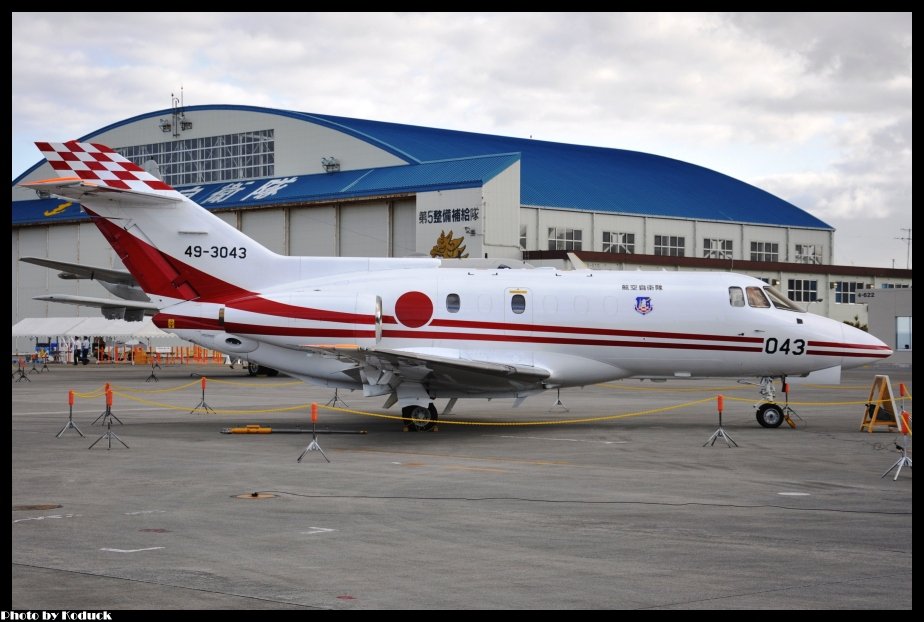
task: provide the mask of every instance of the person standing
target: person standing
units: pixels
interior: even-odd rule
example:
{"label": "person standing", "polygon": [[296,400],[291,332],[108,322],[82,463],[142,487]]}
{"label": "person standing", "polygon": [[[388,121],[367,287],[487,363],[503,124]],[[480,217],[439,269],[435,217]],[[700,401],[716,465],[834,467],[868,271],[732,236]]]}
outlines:
{"label": "person standing", "polygon": [[77,366],[80,359],[81,348],[81,344],[79,338],[75,335],[71,340],[71,348],[73,355],[73,364]]}
{"label": "person standing", "polygon": [[88,336],[84,336],[81,345],[82,361],[84,365],[88,364],[89,360],[90,340]]}

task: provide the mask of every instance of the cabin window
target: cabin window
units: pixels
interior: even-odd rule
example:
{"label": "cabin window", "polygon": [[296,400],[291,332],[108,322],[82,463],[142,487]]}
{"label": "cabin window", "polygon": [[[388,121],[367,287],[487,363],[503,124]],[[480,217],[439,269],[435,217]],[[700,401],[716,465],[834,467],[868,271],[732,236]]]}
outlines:
{"label": "cabin window", "polygon": [[511,308],[512,312],[516,314],[521,314],[525,312],[526,306],[526,300],[524,295],[520,294],[516,294],[511,297]]}
{"label": "cabin window", "polygon": [[766,296],[760,287],[747,287],[747,298],[749,306],[756,308],[770,308],[770,303]]}
{"label": "cabin window", "polygon": [[741,287],[729,287],[729,301],[731,306],[736,307],[745,307],[744,293]]}
{"label": "cabin window", "polygon": [[453,313],[458,313],[460,309],[461,304],[459,295],[455,293],[451,293],[447,295],[446,302],[446,307],[448,312]]}

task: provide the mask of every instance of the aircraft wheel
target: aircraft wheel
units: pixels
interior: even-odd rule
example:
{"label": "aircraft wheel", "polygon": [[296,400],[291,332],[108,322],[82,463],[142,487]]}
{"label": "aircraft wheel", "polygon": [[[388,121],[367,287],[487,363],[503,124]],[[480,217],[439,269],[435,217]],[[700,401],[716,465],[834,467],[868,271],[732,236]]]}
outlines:
{"label": "aircraft wheel", "polygon": [[756,419],[761,426],[767,428],[777,428],[784,422],[784,416],[782,408],[779,405],[771,403],[767,403],[761,405],[757,410],[756,415]]}
{"label": "aircraft wheel", "polygon": [[254,377],[258,375],[260,371],[260,365],[253,362],[249,362],[247,367],[247,371],[249,376]]}
{"label": "aircraft wheel", "polygon": [[425,431],[429,430],[436,424],[438,416],[435,406],[432,403],[427,407],[416,405],[407,406],[402,409],[402,417],[406,426],[412,431]]}

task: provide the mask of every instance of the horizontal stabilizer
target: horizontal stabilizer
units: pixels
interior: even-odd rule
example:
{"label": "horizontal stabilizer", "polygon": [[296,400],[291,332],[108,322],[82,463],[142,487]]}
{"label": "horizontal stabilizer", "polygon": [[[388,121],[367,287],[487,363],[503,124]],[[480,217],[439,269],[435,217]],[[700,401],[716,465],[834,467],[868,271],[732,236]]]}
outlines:
{"label": "horizontal stabilizer", "polygon": [[73,295],[51,294],[32,297],[34,299],[49,302],[99,308],[105,317],[112,319],[124,319],[132,321],[139,321],[145,314],[152,315],[157,311],[157,307],[154,303],[117,299],[113,299]]}
{"label": "horizontal stabilizer", "polygon": [[80,202],[88,196],[98,200],[117,202],[125,204],[132,203],[145,206],[174,205],[183,200],[183,195],[174,191],[170,194],[152,193],[123,189],[102,185],[97,182],[89,182],[76,178],[60,178],[24,183],[19,186],[32,189],[38,192],[40,196],[44,194]]}
{"label": "horizontal stabilizer", "polygon": [[22,262],[62,271],[61,278],[72,279],[93,279],[117,284],[133,286],[137,284],[135,280],[127,270],[119,270],[94,266],[29,256],[19,258]]}

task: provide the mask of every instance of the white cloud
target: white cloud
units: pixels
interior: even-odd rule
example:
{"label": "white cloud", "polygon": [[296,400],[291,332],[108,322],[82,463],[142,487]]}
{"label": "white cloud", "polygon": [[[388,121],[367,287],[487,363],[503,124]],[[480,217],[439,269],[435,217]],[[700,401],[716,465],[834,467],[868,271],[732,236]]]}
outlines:
{"label": "white cloud", "polygon": [[[13,175],[36,161],[27,144],[32,140],[78,136],[132,115],[169,106],[169,95],[183,85],[187,104],[237,103],[640,150],[690,161],[760,185],[841,228],[852,219],[875,216],[896,229],[911,222],[911,14],[424,14],[360,13],[338,14],[101,14],[19,13],[12,16]],[[871,261],[888,266],[886,252]]]}

